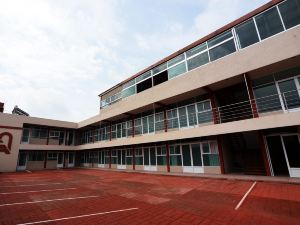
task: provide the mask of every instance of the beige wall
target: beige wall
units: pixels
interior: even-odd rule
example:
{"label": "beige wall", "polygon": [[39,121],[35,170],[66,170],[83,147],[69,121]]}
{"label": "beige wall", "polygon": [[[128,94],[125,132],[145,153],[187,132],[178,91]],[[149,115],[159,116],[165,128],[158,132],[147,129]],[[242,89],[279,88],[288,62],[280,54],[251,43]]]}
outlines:
{"label": "beige wall", "polygon": [[[5,154],[4,152],[0,152],[0,172],[7,172],[16,171],[18,156],[20,143],[22,132],[22,130],[13,129],[1,128],[0,129],[0,134],[4,132],[8,132],[12,134],[13,138],[10,154]],[[8,145],[8,137],[6,136],[4,136],[2,140],[3,140],[4,143],[2,144]]]}
{"label": "beige wall", "polygon": [[44,161],[28,161],[26,167],[26,169],[30,171],[33,170],[40,170],[44,169]]}
{"label": "beige wall", "polygon": [[49,169],[57,169],[57,160],[47,160],[46,168]]}
{"label": "beige wall", "polygon": [[[83,121],[79,122],[78,126],[79,128],[98,121],[107,119],[139,108],[148,106],[154,103],[185,93],[196,90],[202,87],[251,71],[300,55],[300,48],[298,47],[300,42],[300,27],[298,26],[287,31],[269,38],[225,57],[191,71],[183,75],[154,87],[121,101],[101,110],[100,114],[96,116]],[[278,51],[279,45],[280,47],[280,51]]]}

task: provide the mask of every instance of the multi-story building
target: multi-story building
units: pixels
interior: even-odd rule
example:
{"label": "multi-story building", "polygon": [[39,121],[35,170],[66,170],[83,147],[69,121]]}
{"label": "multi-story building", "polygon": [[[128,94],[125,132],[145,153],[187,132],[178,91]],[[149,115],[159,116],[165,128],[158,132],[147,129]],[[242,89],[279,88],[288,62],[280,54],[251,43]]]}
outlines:
{"label": "multi-story building", "polygon": [[300,24],[300,0],[274,0],[163,59],[106,91],[100,94],[100,114],[78,123],[74,123],[0,113],[0,170],[4,171],[27,170],[67,167],[88,167],[111,168],[123,170],[176,172],[177,173],[202,173],[227,174],[234,173],[300,177]]}

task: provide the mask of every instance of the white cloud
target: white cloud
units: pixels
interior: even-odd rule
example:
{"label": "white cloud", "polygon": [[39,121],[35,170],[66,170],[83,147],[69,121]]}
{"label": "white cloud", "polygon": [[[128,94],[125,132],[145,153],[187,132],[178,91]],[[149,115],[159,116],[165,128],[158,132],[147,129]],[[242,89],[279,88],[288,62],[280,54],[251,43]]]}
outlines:
{"label": "white cloud", "polygon": [[[5,103],[6,112],[10,112],[15,104],[34,116],[73,121],[82,120],[99,112],[98,94],[158,60],[194,41],[225,24],[251,9],[251,7],[260,5],[263,0],[256,0],[251,3],[240,0],[215,0],[205,1],[181,0],[161,2],[153,2],[153,7],[144,18],[138,18],[132,17],[131,7],[124,9],[133,2],[121,0],[25,0],[0,0],[0,101]],[[197,9],[198,13],[190,15],[188,9],[182,17],[175,15],[172,10],[173,4],[178,4],[177,12],[181,12],[181,7],[191,5],[190,9]],[[161,12],[167,12],[175,18],[169,19]],[[141,24],[149,25],[147,30],[139,26]],[[191,22],[186,27],[181,19]],[[141,20],[136,27],[132,24],[137,20]],[[140,12],[147,8],[134,8]],[[133,4],[139,7],[143,7],[143,4]],[[162,26],[156,28],[157,24]]]}
{"label": "white cloud", "polygon": [[98,98],[94,93],[95,88],[99,91],[108,85],[102,85],[104,77],[108,81],[114,77],[105,77],[102,73],[106,72],[106,67],[112,62],[118,60],[113,49],[119,45],[119,37],[123,30],[118,13],[118,6],[115,1],[86,1],[82,0],[72,1],[48,1],[34,0],[14,1],[0,1],[0,100],[5,102],[6,112],[11,111],[15,103],[34,116],[76,120],[83,119],[97,113],[99,105]]}

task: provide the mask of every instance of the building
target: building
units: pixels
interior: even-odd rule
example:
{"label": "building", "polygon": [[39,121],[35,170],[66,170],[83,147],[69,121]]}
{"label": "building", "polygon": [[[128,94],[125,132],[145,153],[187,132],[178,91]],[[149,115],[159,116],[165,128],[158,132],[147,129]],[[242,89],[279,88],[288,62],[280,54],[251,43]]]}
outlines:
{"label": "building", "polygon": [[77,167],[98,167],[125,170],[140,170],[185,173],[198,173],[231,174],[229,173],[300,177],[300,21],[300,0],[274,0],[268,3],[163,59],[99,95],[100,99],[100,113],[92,118],[76,123],[0,113],[0,171],[6,171]]}

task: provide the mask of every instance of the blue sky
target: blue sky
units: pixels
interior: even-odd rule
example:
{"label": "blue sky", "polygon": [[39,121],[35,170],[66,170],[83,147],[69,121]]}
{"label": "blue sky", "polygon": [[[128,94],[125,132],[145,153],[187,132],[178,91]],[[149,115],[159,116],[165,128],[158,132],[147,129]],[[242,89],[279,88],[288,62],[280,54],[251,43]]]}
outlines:
{"label": "blue sky", "polygon": [[99,113],[99,101],[98,94],[137,72],[209,33],[269,1],[266,0],[170,0],[67,0],[0,0],[0,102],[5,102],[5,112],[10,112],[16,104],[32,116],[72,121],[79,121]]}

